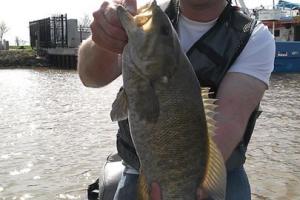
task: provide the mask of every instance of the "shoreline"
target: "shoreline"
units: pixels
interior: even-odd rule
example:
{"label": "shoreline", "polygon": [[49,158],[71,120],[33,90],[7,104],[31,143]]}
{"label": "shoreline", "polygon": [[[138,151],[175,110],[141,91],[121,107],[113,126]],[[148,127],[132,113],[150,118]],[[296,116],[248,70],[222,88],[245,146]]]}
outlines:
{"label": "shoreline", "polygon": [[35,50],[29,49],[13,49],[11,50],[0,50],[0,69],[20,69],[24,68],[24,69],[28,68],[41,67],[49,67],[49,64],[46,59],[47,58],[37,57],[36,52]]}

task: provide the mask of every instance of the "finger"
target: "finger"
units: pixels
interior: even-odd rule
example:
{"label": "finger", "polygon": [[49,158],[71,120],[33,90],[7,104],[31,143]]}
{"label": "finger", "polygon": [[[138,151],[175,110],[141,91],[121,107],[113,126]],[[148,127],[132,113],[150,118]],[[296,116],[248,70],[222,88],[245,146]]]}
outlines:
{"label": "finger", "polygon": [[[100,9],[93,13],[94,20],[91,25],[92,35],[92,39],[98,46],[114,52],[117,53],[121,53],[122,50],[127,42],[127,36],[125,32],[118,21],[118,24],[116,21],[116,17],[114,19],[114,16],[116,16],[116,10],[107,2],[105,2],[101,5]],[[108,13],[108,17],[105,16],[105,13]],[[114,25],[111,24],[114,23]]]}
{"label": "finger", "polygon": [[156,183],[152,183],[151,186],[151,200],[161,200],[160,188],[158,184]]}
{"label": "finger", "polygon": [[123,0],[123,3],[122,3],[125,8],[127,8],[127,9],[132,15],[136,15],[137,13],[137,1],[135,0]]}
{"label": "finger", "polygon": [[101,4],[101,5],[99,9],[97,11],[93,12],[93,15],[94,19],[100,20],[99,19],[100,15],[99,14],[100,12],[104,12],[105,9],[109,6],[109,2],[105,1]]}
{"label": "finger", "polygon": [[108,5],[110,4],[108,2],[104,2],[98,11],[94,12],[93,15],[96,22],[97,23],[110,35],[115,36],[115,39],[121,38],[119,39],[123,40],[127,40],[127,37],[125,32],[118,17],[117,16],[116,8],[112,5]]}
{"label": "finger", "polygon": [[113,1],[116,5],[120,4],[126,8],[132,15],[136,15],[137,13],[137,1],[135,0],[115,0]]}
{"label": "finger", "polygon": [[115,5],[111,4],[108,2],[103,2],[103,3],[100,8],[100,9],[93,13],[93,16],[95,20],[99,23],[102,19],[103,21],[103,15],[104,15],[107,22],[113,26],[121,27],[121,24],[119,19],[118,18],[116,9]]}
{"label": "finger", "polygon": [[112,37],[114,39],[119,40],[125,42],[127,42],[127,35],[124,29],[120,26],[115,26],[109,23],[108,19],[107,18],[104,13],[101,13],[101,18],[102,16],[103,20],[100,20],[99,24],[102,29],[106,34],[108,36]]}
{"label": "finger", "polygon": [[92,39],[98,46],[103,48],[109,51],[116,53],[122,53],[123,49],[126,44],[126,42],[118,40],[115,39],[107,35],[99,25],[94,25],[95,23],[94,21],[91,26],[92,32]]}
{"label": "finger", "polygon": [[197,200],[209,200],[207,194],[201,189],[197,189]]}

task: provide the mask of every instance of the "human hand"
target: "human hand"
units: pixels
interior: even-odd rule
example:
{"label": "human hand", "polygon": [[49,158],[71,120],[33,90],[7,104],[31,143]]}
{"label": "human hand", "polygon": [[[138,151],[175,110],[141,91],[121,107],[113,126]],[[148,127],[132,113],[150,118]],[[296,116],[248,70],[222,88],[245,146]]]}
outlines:
{"label": "human hand", "polygon": [[132,15],[135,15],[137,11],[137,4],[136,0],[115,0],[112,2],[104,1],[101,6],[99,10],[95,11],[93,14],[94,19],[92,23],[91,22],[92,39],[98,46],[109,51],[116,53],[122,53],[124,47],[127,43],[127,35],[125,31],[122,27],[121,23],[118,18],[116,9],[117,5],[122,5],[129,10]]}
{"label": "human hand", "polygon": [[[153,182],[151,186],[151,200],[162,200],[160,190],[159,184],[155,182]],[[204,200],[208,198],[207,194],[201,189],[198,189],[197,192],[197,200]]]}
{"label": "human hand", "polygon": [[197,193],[197,200],[208,200],[208,196],[204,190],[200,188],[198,188]]}
{"label": "human hand", "polygon": [[158,183],[154,182],[153,182],[151,186],[151,200],[161,200],[160,188]]}

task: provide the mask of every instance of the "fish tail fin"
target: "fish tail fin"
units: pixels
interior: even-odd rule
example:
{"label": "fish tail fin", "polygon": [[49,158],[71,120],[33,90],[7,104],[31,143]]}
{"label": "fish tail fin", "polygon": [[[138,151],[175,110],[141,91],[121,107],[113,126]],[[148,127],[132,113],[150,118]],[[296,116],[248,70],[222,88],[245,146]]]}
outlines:
{"label": "fish tail fin", "polygon": [[225,200],[226,192],[226,169],[223,157],[216,144],[213,140],[213,137],[215,133],[215,122],[213,116],[215,113],[216,105],[213,103],[217,100],[209,99],[209,93],[207,87],[202,91],[202,95],[204,104],[204,108],[206,115],[207,119],[208,141],[208,158],[204,180],[201,185],[205,192],[211,197],[215,200]]}
{"label": "fish tail fin", "polygon": [[145,175],[142,173],[140,173],[137,186],[138,187],[137,190],[137,200],[150,200],[150,192],[146,179]]}

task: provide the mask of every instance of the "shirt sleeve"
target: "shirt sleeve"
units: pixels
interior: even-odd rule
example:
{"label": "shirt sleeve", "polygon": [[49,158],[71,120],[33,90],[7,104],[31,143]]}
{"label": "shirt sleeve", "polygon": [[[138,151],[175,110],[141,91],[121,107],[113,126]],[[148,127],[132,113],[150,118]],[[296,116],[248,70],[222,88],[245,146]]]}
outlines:
{"label": "shirt sleeve", "polygon": [[243,50],[231,67],[228,72],[237,72],[249,75],[258,79],[264,82],[268,87],[270,77],[272,72],[274,68],[275,50],[275,43],[274,38],[266,26],[262,24],[258,24],[254,30],[248,42]]}

